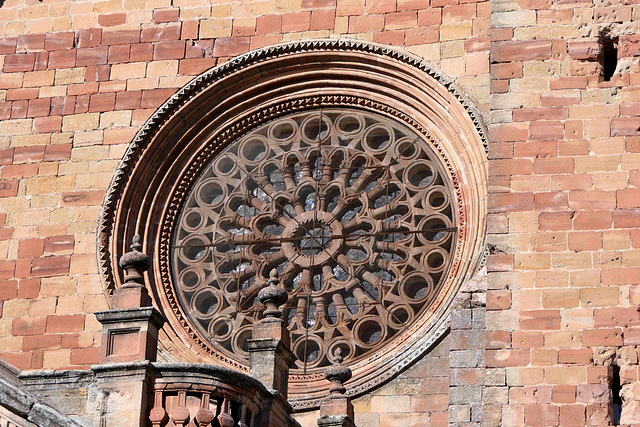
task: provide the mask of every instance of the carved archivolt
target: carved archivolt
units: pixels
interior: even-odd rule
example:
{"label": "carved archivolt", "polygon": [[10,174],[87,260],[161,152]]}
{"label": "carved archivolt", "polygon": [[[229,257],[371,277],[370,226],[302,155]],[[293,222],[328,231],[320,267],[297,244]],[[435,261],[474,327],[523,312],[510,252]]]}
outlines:
{"label": "carved archivolt", "polygon": [[107,195],[99,243],[106,289],[122,283],[110,268],[134,233],[144,235],[145,251],[153,255],[154,267],[149,276],[150,290],[169,321],[160,338],[163,352],[178,360],[219,364],[247,371],[245,343],[258,314],[255,297],[273,269],[277,269],[290,298],[285,310],[292,335],[292,349],[300,360],[290,376],[290,401],[298,409],[316,406],[329,387],[321,372],[333,350],[339,346],[354,375],[346,385],[348,395],[363,393],[390,378],[423,354],[447,330],[447,313],[456,291],[473,272],[482,254],[486,207],[486,164],[480,121],[471,104],[449,82],[415,58],[377,45],[335,40],[276,46],[240,57],[195,79],[172,98],[151,118],[132,143]]}

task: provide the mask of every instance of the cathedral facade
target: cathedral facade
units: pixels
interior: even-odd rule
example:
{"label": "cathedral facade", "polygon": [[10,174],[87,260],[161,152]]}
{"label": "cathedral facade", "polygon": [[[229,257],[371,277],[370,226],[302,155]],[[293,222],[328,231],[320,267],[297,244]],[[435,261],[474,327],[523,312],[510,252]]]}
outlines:
{"label": "cathedral facade", "polygon": [[167,426],[444,426],[599,426],[640,424],[640,27],[640,4],[633,0],[116,0],[97,1],[9,0],[0,3],[0,406],[0,425]]}

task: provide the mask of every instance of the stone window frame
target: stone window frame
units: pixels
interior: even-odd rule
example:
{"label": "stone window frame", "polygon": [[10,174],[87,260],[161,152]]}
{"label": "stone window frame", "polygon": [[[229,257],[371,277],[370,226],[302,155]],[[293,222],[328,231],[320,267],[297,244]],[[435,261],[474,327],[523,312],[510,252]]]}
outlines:
{"label": "stone window frame", "polygon": [[[288,113],[323,107],[350,107],[378,113],[403,123],[425,139],[446,169],[456,200],[457,243],[451,266],[450,275],[434,305],[434,315],[422,322],[417,322],[396,349],[351,367],[355,375],[347,385],[347,394],[354,396],[364,393],[392,378],[428,351],[448,330],[448,319],[453,298],[464,282],[476,273],[483,259],[487,209],[487,131],[478,109],[453,81],[418,57],[381,45],[353,40],[333,39],[282,44],[254,51],[231,60],[196,77],[161,106],[148,120],[130,144],[106,194],[98,234],[98,256],[106,295],[123,283],[114,266],[135,233],[143,236],[143,251],[152,256],[153,266],[147,277],[155,303],[169,321],[160,333],[159,358],[169,361],[217,363],[246,373],[248,367],[217,352],[190,327],[173,292],[170,268],[170,238],[181,201],[202,169],[223,145],[262,123]],[[308,375],[291,375],[289,399],[296,410],[316,408],[328,389],[321,372]]]}

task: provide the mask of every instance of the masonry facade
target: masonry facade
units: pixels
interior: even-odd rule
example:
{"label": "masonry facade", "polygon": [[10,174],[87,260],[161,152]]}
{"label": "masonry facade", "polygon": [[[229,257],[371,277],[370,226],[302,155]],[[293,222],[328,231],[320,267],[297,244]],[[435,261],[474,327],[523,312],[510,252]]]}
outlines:
{"label": "masonry facade", "polygon": [[[464,145],[452,150],[461,176],[479,175],[463,193],[487,210],[463,223],[477,231],[478,247],[468,253],[469,273],[461,277],[446,307],[446,331],[408,364],[381,383],[352,395],[357,426],[433,425],[619,425],[640,423],[640,381],[638,377],[640,250],[640,5],[632,1],[569,0],[473,1],[443,0],[294,0],[239,1],[163,0],[79,2],[4,0],[0,12],[0,357],[24,372],[24,384],[45,400],[56,396],[33,385],[33,371],[87,370],[100,363],[103,327],[94,313],[112,309],[111,293],[123,280],[111,282],[105,272],[105,252],[115,260],[127,251],[134,231],[124,214],[111,224],[125,224],[120,237],[105,241],[104,212],[120,201],[109,193],[149,119],[159,116],[168,100],[176,99],[193,78],[251,52],[269,52],[273,45],[342,40],[397,52],[380,54],[380,58],[405,56],[435,72],[414,71],[417,79],[427,75],[451,112],[466,111],[468,153],[485,152],[474,161],[465,158]],[[165,324],[159,333],[158,361],[212,363]],[[293,415],[302,426],[316,425],[317,407],[309,407]],[[153,287],[160,262],[155,261],[146,281],[157,309],[166,310]],[[60,410],[80,422],[88,420],[82,405]],[[144,249],[156,261],[160,248],[143,236]],[[144,218],[149,231],[153,225],[153,216]],[[142,199],[135,209],[147,212],[145,204]],[[165,122],[155,121],[152,133]]]}

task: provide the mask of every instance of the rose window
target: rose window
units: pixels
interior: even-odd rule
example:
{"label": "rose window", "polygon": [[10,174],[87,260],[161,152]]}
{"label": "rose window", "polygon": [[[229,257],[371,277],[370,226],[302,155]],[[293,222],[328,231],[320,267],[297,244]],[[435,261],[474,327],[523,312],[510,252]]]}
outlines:
{"label": "rose window", "polygon": [[339,346],[346,364],[353,364],[392,346],[420,318],[431,315],[430,306],[448,275],[455,243],[454,199],[447,174],[425,140],[407,126],[379,114],[347,108],[309,111],[288,115],[262,125],[223,148],[195,181],[178,217],[171,256],[176,295],[186,315],[201,337],[223,354],[242,363],[248,362],[247,341],[261,313],[257,296],[260,289],[266,286],[271,270],[275,269],[290,298],[283,311],[292,335],[292,350],[298,358],[296,373],[312,372],[329,364],[328,357]]}

